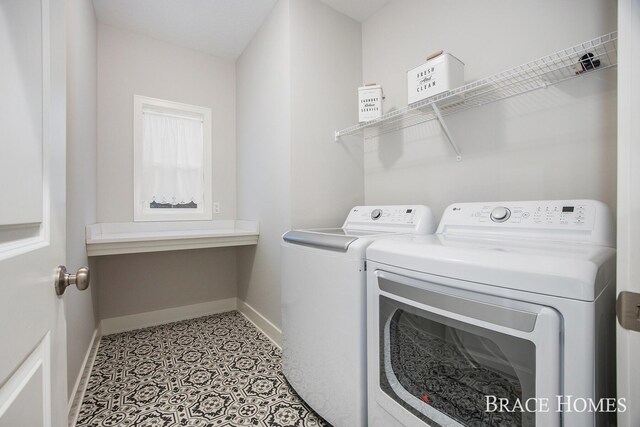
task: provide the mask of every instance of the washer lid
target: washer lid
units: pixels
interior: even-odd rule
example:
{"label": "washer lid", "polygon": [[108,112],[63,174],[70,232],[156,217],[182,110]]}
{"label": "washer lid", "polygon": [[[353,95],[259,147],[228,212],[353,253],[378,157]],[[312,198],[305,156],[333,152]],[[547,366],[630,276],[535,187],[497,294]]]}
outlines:
{"label": "washer lid", "polygon": [[300,231],[314,233],[318,233],[343,236],[360,237],[378,235],[385,234],[389,234],[392,232],[388,232],[376,230],[363,230],[340,228],[320,228],[322,229],[317,229],[297,230]]}
{"label": "washer lid", "polygon": [[[340,232],[326,233],[315,232],[310,230],[292,230],[287,232],[283,236],[283,241],[294,244],[308,246],[337,251],[346,252],[350,244],[357,240],[357,237],[346,235]],[[334,229],[334,232],[338,230],[342,231],[342,229]]]}
{"label": "washer lid", "polygon": [[374,242],[367,250],[367,259],[373,261],[409,270],[458,279],[490,286],[592,302],[615,276],[615,250],[607,247],[586,244],[536,241],[508,240],[441,235],[419,236],[394,237]]}
{"label": "washer lid", "polygon": [[345,252],[352,243],[362,238],[385,236],[398,233],[385,232],[378,230],[374,231],[356,230],[340,228],[325,228],[321,229],[291,230],[283,234],[283,240],[289,243],[331,250],[335,250]]}

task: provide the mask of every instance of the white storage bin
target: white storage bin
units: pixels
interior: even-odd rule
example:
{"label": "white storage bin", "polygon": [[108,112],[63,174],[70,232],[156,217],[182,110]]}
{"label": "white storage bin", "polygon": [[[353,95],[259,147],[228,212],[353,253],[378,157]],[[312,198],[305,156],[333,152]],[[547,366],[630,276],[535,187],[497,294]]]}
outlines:
{"label": "white storage bin", "polygon": [[365,122],[377,119],[382,116],[382,109],[383,95],[382,86],[374,84],[358,88],[359,106],[359,122]]}
{"label": "white storage bin", "polygon": [[427,57],[427,62],[407,72],[408,94],[408,104],[411,104],[463,85],[464,83],[464,63],[449,53],[439,53]]}

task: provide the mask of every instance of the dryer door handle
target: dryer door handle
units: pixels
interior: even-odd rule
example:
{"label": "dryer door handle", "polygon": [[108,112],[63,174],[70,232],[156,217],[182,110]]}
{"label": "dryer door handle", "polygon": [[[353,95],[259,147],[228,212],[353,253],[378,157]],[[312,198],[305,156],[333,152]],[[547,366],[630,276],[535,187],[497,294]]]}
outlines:
{"label": "dryer door handle", "polygon": [[422,304],[460,315],[528,333],[534,330],[538,314],[514,308],[501,306],[490,303],[420,288],[413,286],[409,283],[402,283],[388,276],[383,272],[377,273],[379,290],[394,295]]}

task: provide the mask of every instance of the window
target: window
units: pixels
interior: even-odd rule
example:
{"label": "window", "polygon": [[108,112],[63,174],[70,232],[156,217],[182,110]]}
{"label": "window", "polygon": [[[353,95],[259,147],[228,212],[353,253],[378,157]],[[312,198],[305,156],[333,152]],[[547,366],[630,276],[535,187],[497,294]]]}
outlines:
{"label": "window", "polygon": [[144,97],[136,95],[134,101],[134,221],[212,220],[211,121],[211,109],[168,101]]}

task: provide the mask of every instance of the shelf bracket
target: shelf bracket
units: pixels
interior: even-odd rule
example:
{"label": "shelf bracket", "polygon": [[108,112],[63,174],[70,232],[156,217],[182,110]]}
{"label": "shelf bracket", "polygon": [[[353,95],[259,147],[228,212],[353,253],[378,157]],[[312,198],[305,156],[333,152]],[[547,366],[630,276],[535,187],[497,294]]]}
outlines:
{"label": "shelf bracket", "polygon": [[459,148],[455,142],[441,114],[440,110],[434,102],[431,105],[444,132],[449,142],[456,154],[456,160],[461,162],[461,152]]}
{"label": "shelf bracket", "polygon": [[339,137],[339,133],[338,131],[334,131],[334,142],[339,142],[340,136]]}

